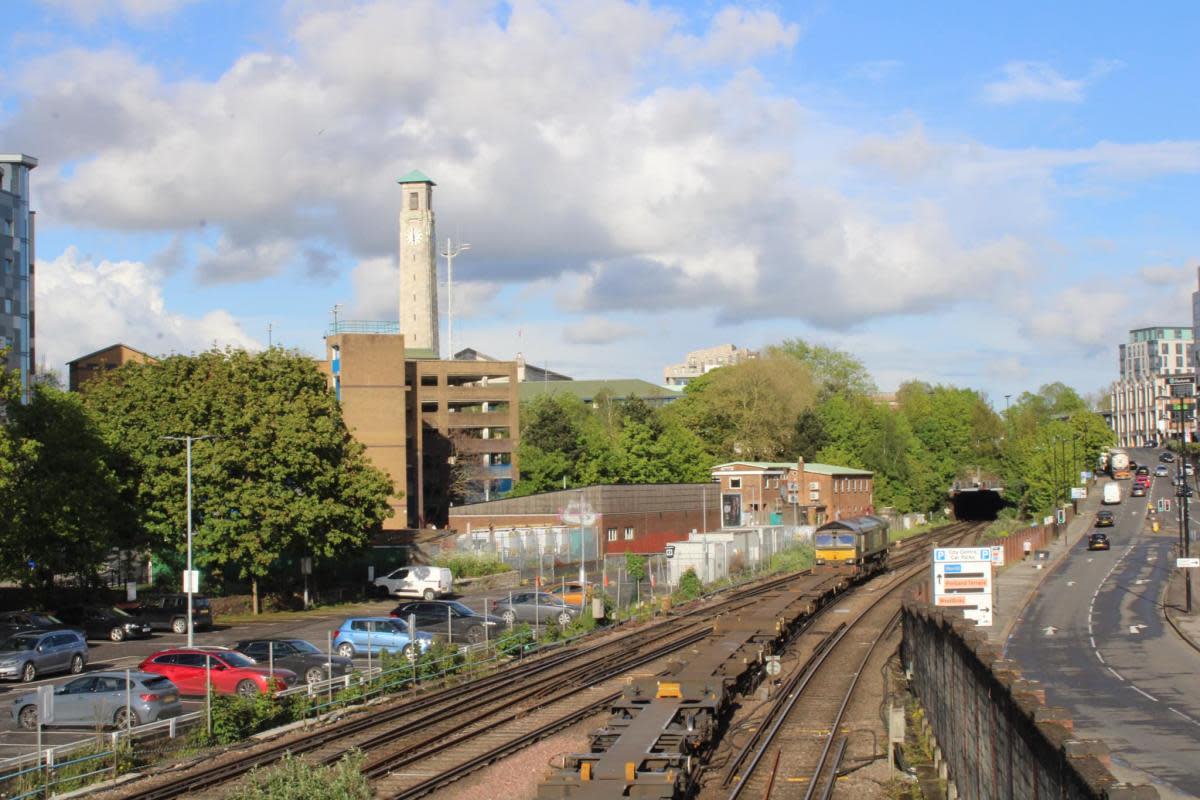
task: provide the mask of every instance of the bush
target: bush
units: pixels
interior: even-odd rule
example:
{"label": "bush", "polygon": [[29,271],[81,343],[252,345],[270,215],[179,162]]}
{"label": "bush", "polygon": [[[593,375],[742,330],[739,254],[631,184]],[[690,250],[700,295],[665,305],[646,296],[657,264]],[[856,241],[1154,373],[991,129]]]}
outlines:
{"label": "bush", "polygon": [[679,586],[675,593],[680,600],[691,600],[700,597],[703,593],[703,584],[693,568],[689,568],[681,575],[680,579]]}
{"label": "bush", "polygon": [[807,569],[813,566],[814,560],[814,549],[811,543],[805,542],[795,546],[784,549],[773,555],[770,561],[770,572],[792,572]]}
{"label": "bush", "polygon": [[278,698],[270,694],[261,694],[253,698],[248,698],[237,695],[224,695],[214,694],[211,701],[212,729],[210,737],[206,728],[197,732],[197,741],[201,744],[233,744],[259,732],[288,723],[303,716],[305,710],[301,704],[294,703],[292,698]]}
{"label": "bush", "polygon": [[362,773],[363,755],[355,750],[332,766],[311,765],[291,755],[285,756],[279,764],[267,770],[255,769],[248,775],[245,788],[230,795],[238,800],[367,800],[373,796],[368,780]]}
{"label": "bush", "polygon": [[434,562],[436,566],[449,568],[455,578],[470,578],[479,577],[513,571],[512,567],[502,560],[490,555],[467,553],[462,553],[437,558]]}

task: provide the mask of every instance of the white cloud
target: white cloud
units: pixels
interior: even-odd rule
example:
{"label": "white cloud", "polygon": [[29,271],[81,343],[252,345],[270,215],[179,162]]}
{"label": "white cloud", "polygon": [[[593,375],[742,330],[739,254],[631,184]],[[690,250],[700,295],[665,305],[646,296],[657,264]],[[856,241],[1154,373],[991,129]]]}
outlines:
{"label": "white cloud", "polygon": [[764,10],[751,10],[727,5],[714,16],[708,29],[703,36],[677,35],[669,42],[666,50],[687,63],[702,64],[746,63],[760,55],[777,49],[792,47],[800,36],[800,27],[795,24],[784,24],[775,13]]}
{"label": "white cloud", "polygon": [[639,329],[635,326],[596,316],[590,316],[575,324],[567,326],[563,332],[563,339],[572,344],[595,345],[606,345],[616,341],[628,338],[636,334]]}
{"label": "white cloud", "polygon": [[195,0],[38,0],[44,5],[65,13],[78,22],[89,25],[106,16],[121,16],[138,23],[164,18],[172,15]]}
{"label": "white cloud", "polygon": [[1073,344],[1088,351],[1112,347],[1112,320],[1127,319],[1130,298],[1127,292],[1101,289],[1091,285],[1079,285],[1062,290],[1031,315],[1027,324],[1028,333],[1045,343]]}
{"label": "white cloud", "polygon": [[229,345],[256,349],[262,346],[243,331],[239,323],[225,310],[213,310],[197,318],[173,312],[165,306],[160,272],[140,262],[124,261],[93,261],[81,256],[75,248],[69,248],[52,261],[38,261],[36,284],[37,346],[39,363],[44,359],[52,368],[59,369],[67,361],[119,342],[153,354],[202,351],[211,347]]}
{"label": "white cloud", "polygon": [[1122,66],[1118,60],[1096,61],[1088,74],[1081,78],[1067,78],[1045,62],[1033,61],[1015,61],[1005,64],[1002,68],[1003,77],[984,86],[983,95],[987,102],[999,105],[1008,105],[1025,101],[1081,103],[1085,98],[1085,88],[1098,78]]}

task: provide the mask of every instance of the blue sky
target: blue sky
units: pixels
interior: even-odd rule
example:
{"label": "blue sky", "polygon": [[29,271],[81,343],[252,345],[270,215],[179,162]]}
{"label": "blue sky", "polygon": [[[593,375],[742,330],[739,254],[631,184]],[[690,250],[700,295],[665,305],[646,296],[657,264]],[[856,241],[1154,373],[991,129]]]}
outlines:
{"label": "blue sky", "polygon": [[1058,379],[1091,393],[1115,378],[1116,346],[1127,329],[1145,324],[1188,324],[1198,262],[1194,220],[1200,160],[1194,81],[1200,63],[1193,37],[1200,14],[1187,3],[927,4],[839,3],[688,4],[159,0],[15,0],[7,11],[23,24],[1,45],[0,150],[37,156],[39,350],[51,366],[119,340],[151,352],[192,351],[217,343],[261,347],[269,338],[317,355],[334,304],[344,318],[395,319],[397,176],[418,167],[437,180],[438,231],[474,245],[455,265],[455,344],[510,358],[516,353],[579,377],[660,377],[689,350],[727,342],[755,348],[797,336],[849,350],[863,358],[885,391],[911,379],[973,386],[998,399]]}

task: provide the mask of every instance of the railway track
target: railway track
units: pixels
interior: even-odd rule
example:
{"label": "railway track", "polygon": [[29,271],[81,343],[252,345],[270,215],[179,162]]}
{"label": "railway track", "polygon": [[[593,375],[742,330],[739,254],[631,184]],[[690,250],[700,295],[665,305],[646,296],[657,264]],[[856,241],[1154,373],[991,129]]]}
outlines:
{"label": "railway track", "polygon": [[[802,665],[789,675],[777,697],[760,720],[756,720],[752,737],[730,758],[718,780],[707,775],[701,797],[752,798],[767,800],[773,796],[783,796],[782,784],[788,784],[787,796],[796,796],[796,784],[803,785],[804,799],[832,797],[850,739],[841,730],[861,679],[873,661],[889,656],[881,650],[898,625],[901,590],[926,569],[927,548],[911,546],[895,572],[871,582],[875,592],[859,592],[822,610],[817,619],[828,618],[835,611],[848,611],[850,618],[822,636]],[[962,523],[935,531],[917,544],[956,544],[977,532],[981,525]]]}
{"label": "railway track", "polygon": [[[289,753],[329,764],[354,748],[368,753],[367,772],[380,779],[429,755],[445,760],[449,745],[481,764],[503,755],[503,747],[482,748],[478,745],[499,727],[536,716],[547,721],[512,738],[533,742],[603,706],[612,691],[588,703],[592,686],[616,679],[622,674],[702,639],[710,631],[709,616],[749,605],[759,595],[800,579],[820,583],[807,571],[755,583],[718,600],[681,607],[677,615],[594,643],[584,642],[555,653],[529,659],[489,675],[401,700],[393,705],[315,729],[303,737],[257,747],[141,786],[135,784],[115,795],[130,800],[159,800],[176,797],[222,796],[224,786],[253,769],[268,766]],[[455,778],[443,775],[427,781],[424,793]],[[455,775],[467,774],[459,763]]]}

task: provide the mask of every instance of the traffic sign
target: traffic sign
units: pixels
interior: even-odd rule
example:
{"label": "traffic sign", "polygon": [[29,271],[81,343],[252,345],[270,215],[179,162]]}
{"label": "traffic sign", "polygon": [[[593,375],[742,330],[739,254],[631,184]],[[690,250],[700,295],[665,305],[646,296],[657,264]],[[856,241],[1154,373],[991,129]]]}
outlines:
{"label": "traffic sign", "polygon": [[1178,557],[1176,560],[1176,564],[1177,568],[1185,569],[1186,568],[1200,568],[1200,558],[1190,558]]}
{"label": "traffic sign", "polygon": [[775,676],[779,675],[782,668],[780,658],[779,656],[769,656],[766,658],[765,669],[768,675]]}
{"label": "traffic sign", "polygon": [[933,552],[933,573],[932,577],[934,606],[961,608],[966,618],[974,620],[978,626],[990,626],[992,622],[992,582],[993,546],[983,547],[935,548]]}
{"label": "traffic sign", "polygon": [[991,545],[991,559],[994,567],[1003,567],[1005,564],[1005,556],[1004,547],[1001,545]]}

